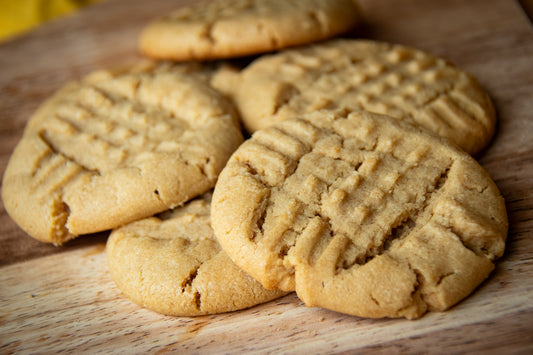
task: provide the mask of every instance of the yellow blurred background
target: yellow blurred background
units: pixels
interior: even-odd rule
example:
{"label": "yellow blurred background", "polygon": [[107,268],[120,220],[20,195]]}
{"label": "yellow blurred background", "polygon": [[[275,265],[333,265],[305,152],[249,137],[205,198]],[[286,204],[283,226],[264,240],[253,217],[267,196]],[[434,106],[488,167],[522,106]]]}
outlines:
{"label": "yellow blurred background", "polygon": [[48,20],[71,13],[84,6],[94,3],[99,2],[104,0],[0,0],[0,41],[6,40],[12,37],[27,31]]}

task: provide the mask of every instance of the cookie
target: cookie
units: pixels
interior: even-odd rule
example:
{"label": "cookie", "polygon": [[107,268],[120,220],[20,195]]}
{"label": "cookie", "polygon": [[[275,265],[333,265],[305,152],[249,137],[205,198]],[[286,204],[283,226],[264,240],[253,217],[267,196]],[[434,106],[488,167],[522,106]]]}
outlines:
{"label": "cookie", "polygon": [[119,72],[101,71],[93,73],[81,81],[68,84],[42,105],[28,123],[22,138],[11,156],[3,178],[2,196],[7,213],[30,235],[42,241],[60,244],[79,235],[105,230],[173,208],[212,188],[220,171],[231,154],[243,140],[233,105],[205,82],[205,77],[196,76],[180,67],[162,64],[145,66]]}
{"label": "cookie", "polygon": [[279,122],[257,132],[236,150],[221,173],[215,188],[212,205],[212,223],[217,239],[233,261],[267,288],[277,288],[287,291],[295,290],[305,304],[365,317],[396,317],[417,318],[429,310],[444,311],[472,292],[493,270],[495,261],[504,251],[507,229],[507,219],[504,201],[492,179],[473,158],[444,139],[406,122],[389,117],[362,111],[322,110]]}
{"label": "cookie", "polygon": [[404,46],[366,40],[335,39],[318,44],[286,50],[280,53],[258,58],[240,73],[236,79],[231,81],[232,85],[225,85],[225,81],[214,81],[216,87],[233,98],[241,114],[245,128],[252,132],[289,117],[316,110],[337,108],[360,109],[404,119],[408,119],[452,141],[471,154],[475,154],[488,144],[494,132],[496,119],[491,101],[474,77],[444,60],[418,50]]}
{"label": "cookie", "polygon": [[139,46],[142,53],[155,59],[187,60],[196,59],[201,60],[245,56],[325,39],[348,31],[360,21],[360,12],[355,0],[216,0],[208,2],[202,2],[183,7],[160,19],[155,20],[144,28],[139,40]]}
{"label": "cookie", "polygon": [[210,223],[210,208],[211,194],[207,193],[179,208],[120,227],[112,232],[107,242],[106,251],[109,272],[118,287],[126,296],[139,305],[166,315],[193,316],[228,312],[251,307],[282,296],[285,292],[265,289],[260,284],[238,268],[220,247],[215,238]]}

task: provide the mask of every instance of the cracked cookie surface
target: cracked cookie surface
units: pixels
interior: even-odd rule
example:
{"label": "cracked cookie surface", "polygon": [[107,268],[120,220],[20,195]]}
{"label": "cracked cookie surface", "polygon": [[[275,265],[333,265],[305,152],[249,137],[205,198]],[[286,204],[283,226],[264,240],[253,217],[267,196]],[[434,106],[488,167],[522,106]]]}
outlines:
{"label": "cracked cookie surface", "polygon": [[255,54],[324,39],[346,32],[360,21],[360,12],[354,0],[217,0],[190,5],[179,9],[165,17],[152,22],[144,29],[139,40],[141,52],[153,58],[179,60],[225,58]]}
{"label": "cracked cookie surface", "polygon": [[231,86],[215,82],[219,89],[233,98],[241,114],[244,126],[250,133],[292,116],[324,108],[329,109],[339,108],[360,109],[404,119],[408,119],[452,141],[471,154],[475,154],[488,144],[494,133],[496,117],[491,100],[474,77],[442,59],[413,48],[368,40],[335,39],[321,43],[287,50],[271,55],[258,58],[247,67],[233,80]]}
{"label": "cracked cookie surface", "polygon": [[3,179],[2,196],[7,213],[30,235],[42,241],[60,244],[79,235],[105,230],[167,210],[211,189],[227,160],[243,139],[233,106],[206,83],[206,74],[200,70],[189,72],[187,66],[159,65],[143,65],[121,72],[100,71],[93,73],[81,81],[68,84],[42,105],[29,121],[22,138],[12,154]]}
{"label": "cracked cookie surface", "polygon": [[285,292],[273,290],[267,290],[237,267],[220,247],[214,236],[210,223],[210,207],[211,193],[207,193],[183,206],[156,216],[137,221],[114,230],[107,241],[106,251],[109,271],[118,288],[129,298],[136,303],[157,312],[169,315],[190,316],[213,314],[244,309],[283,296]]}
{"label": "cracked cookie surface", "polygon": [[295,291],[308,306],[318,306],[363,317],[396,317],[417,318],[429,310],[445,310],[471,293],[494,269],[493,261],[503,254],[507,232],[507,218],[504,201],[493,181],[474,159],[445,140],[415,126],[387,116],[341,110],[322,110],[277,123],[256,133],[235,152],[219,176],[212,201],[212,222],[216,237],[225,251],[240,267],[267,287]]}

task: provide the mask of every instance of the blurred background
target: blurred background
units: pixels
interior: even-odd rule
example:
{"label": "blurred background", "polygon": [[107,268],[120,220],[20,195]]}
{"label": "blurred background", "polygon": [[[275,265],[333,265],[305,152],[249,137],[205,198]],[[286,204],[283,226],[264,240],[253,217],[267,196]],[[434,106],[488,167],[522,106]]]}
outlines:
{"label": "blurred background", "polygon": [[85,6],[106,0],[0,0],[0,42],[8,40],[13,37],[24,33],[44,22],[52,20],[59,17],[67,15]]}
{"label": "blurred background", "polygon": [[[107,0],[0,0],[0,43],[28,31],[42,23],[72,13],[77,10],[89,5]],[[514,0],[520,4],[532,22],[533,20],[533,0]]]}

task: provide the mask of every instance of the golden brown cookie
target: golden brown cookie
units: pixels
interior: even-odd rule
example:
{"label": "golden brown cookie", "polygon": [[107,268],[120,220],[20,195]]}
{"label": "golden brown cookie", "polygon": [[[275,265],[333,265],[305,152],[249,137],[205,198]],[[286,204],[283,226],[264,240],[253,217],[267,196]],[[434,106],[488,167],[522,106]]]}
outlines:
{"label": "golden brown cookie", "polygon": [[113,231],[108,239],[106,250],[109,271],[118,288],[129,298],[136,303],[151,310],[168,315],[191,316],[220,313],[244,309],[283,296],[284,292],[264,289],[260,284],[238,268],[220,247],[215,238],[210,223],[210,208],[211,194],[208,193],[172,211],[131,223]]}
{"label": "golden brown cookie", "polygon": [[257,132],[236,150],[219,176],[212,201],[212,223],[217,239],[234,262],[268,288],[294,290],[308,306],[318,306],[363,317],[398,317],[417,318],[429,310],[446,310],[472,292],[494,269],[493,263],[504,251],[507,228],[505,204],[496,186],[482,167],[470,156],[447,141],[418,127],[396,119],[366,112],[330,111],[322,110],[283,121]]}
{"label": "golden brown cookie", "polygon": [[214,81],[215,86],[233,98],[241,114],[245,127],[250,133],[286,118],[324,108],[329,109],[339,108],[360,109],[410,120],[452,141],[471,154],[478,152],[489,143],[495,128],[495,113],[490,99],[475,78],[446,61],[413,48],[368,40],[335,39],[318,44],[286,50],[279,53],[258,58],[246,68],[234,80]]}
{"label": "golden brown cookie", "polygon": [[7,212],[29,235],[42,241],[60,244],[78,235],[105,230],[175,207],[213,187],[217,177],[230,155],[243,140],[233,106],[201,78],[172,65],[162,64],[153,66],[144,66],[127,71],[114,73],[107,71],[96,72],[81,81],[68,84],[42,105],[28,123],[23,136],[11,157],[3,179],[2,196]]}
{"label": "golden brown cookie", "polygon": [[216,1],[202,2],[180,8],[167,16],[152,22],[143,31],[140,38],[140,51],[153,58],[179,60],[227,58],[255,54],[324,39],[346,32],[360,21],[359,9],[354,0],[214,0]]}

